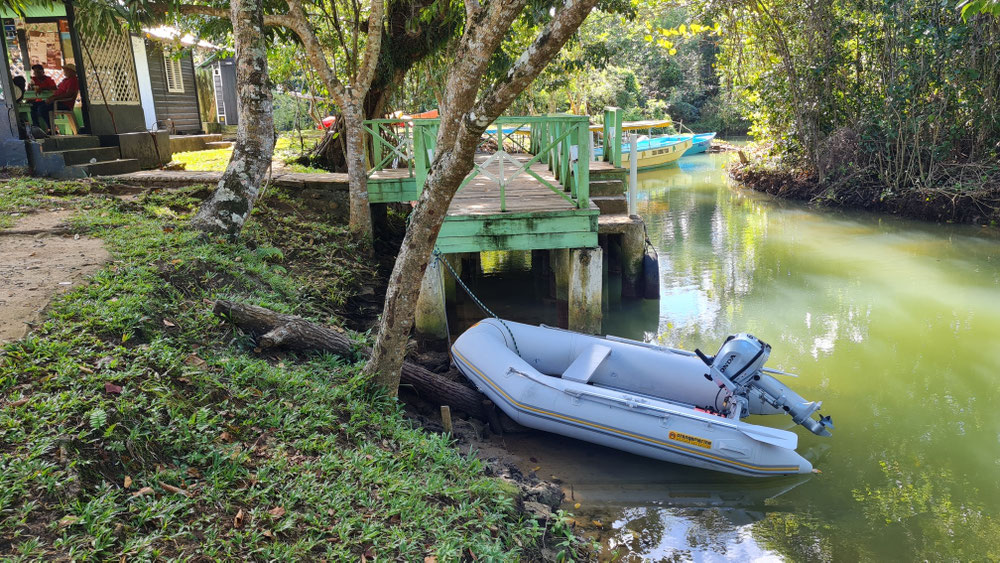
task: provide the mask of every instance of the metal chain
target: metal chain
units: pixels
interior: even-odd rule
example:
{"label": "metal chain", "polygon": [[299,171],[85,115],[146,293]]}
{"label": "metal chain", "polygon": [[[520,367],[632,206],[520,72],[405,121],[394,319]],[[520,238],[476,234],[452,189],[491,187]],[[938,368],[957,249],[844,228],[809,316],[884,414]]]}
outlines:
{"label": "metal chain", "polygon": [[655,247],[651,241],[648,234],[647,228],[645,222],[642,223],[644,234],[646,247],[647,247],[653,250],[655,256],[658,258],[658,253]]}
{"label": "metal chain", "polygon": [[458,284],[465,292],[480,308],[483,312],[499,321],[507,330],[511,337],[515,351],[520,357],[520,353],[513,333],[507,323],[485,305],[471,290],[461,279],[447,260],[443,258],[443,255],[437,247],[433,252],[434,259],[444,264],[447,269]]}

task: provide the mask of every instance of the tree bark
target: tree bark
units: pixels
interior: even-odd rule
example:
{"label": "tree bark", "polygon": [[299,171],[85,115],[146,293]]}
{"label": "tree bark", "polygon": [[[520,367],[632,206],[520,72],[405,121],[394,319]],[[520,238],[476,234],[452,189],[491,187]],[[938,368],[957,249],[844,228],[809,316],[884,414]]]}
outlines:
{"label": "tree bark", "polygon": [[371,248],[372,236],[372,223],[367,184],[367,165],[365,153],[364,114],[360,104],[351,99],[342,107],[346,145],[348,177],[350,198],[349,203],[350,212],[349,227],[352,233],[365,239]]}
{"label": "tree bark", "polygon": [[454,66],[449,70],[435,155],[422,192],[413,213],[390,279],[378,334],[372,356],[365,368],[365,374],[392,395],[397,392],[407,339],[412,328],[420,282],[429,262],[442,224],[451,201],[460,184],[472,167],[475,152],[485,128],[496,119],[535,78],[579,27],[596,4],[598,0],[567,0],[518,59],[505,78],[494,85],[477,101],[480,86],[493,52],[498,48],[505,33],[526,4],[525,0],[492,2],[470,11],[464,34],[459,46]]}
{"label": "tree bark", "polygon": [[237,101],[239,120],[236,141],[231,159],[214,193],[205,201],[192,221],[193,227],[206,231],[234,237],[238,235],[251,212],[271,163],[275,143],[272,100],[267,67],[267,46],[263,32],[263,14],[261,0],[232,0],[231,15],[235,48],[237,82],[239,86]]}
{"label": "tree bark", "polygon": [[[349,225],[352,232],[371,242],[373,234],[367,187],[367,165],[365,160],[363,123],[364,113],[362,106],[374,78],[381,49],[385,0],[371,0],[364,55],[356,73],[342,82],[330,63],[323,45],[314,31],[302,0],[287,0],[289,27],[299,38],[310,62],[323,81],[334,100],[340,107],[344,123],[347,165],[350,195],[350,216]],[[342,44],[342,49],[348,49],[350,45]],[[357,50],[357,40],[352,46]]]}
{"label": "tree bark", "polygon": [[[260,348],[265,349],[280,347],[305,351],[324,351],[347,357],[368,356],[372,353],[370,349],[355,342],[344,332],[307,321],[297,316],[278,313],[262,307],[237,303],[226,300],[217,300],[213,309],[215,315],[228,319],[241,329],[255,337]],[[422,397],[451,407],[483,420],[489,421],[489,414],[483,405],[484,396],[470,388],[429,371],[418,365],[410,362],[402,362],[402,381],[413,386]]]}

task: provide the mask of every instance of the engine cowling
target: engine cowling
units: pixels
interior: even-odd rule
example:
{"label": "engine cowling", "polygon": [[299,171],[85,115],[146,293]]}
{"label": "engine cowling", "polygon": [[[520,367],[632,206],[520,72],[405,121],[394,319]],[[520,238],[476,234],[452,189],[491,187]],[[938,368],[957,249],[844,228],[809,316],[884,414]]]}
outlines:
{"label": "engine cowling", "polygon": [[769,357],[771,347],[747,332],[729,336],[714,357],[710,358],[696,349],[697,355],[710,367],[710,373],[705,375],[728,390],[732,399],[729,403],[733,405],[732,416],[754,414],[776,414],[782,412],[789,414],[795,423],[803,426],[815,434],[823,436],[831,436],[829,429],[833,427],[830,417],[811,418],[821,408],[822,402],[808,402],[780,381],[764,372],[764,365]]}

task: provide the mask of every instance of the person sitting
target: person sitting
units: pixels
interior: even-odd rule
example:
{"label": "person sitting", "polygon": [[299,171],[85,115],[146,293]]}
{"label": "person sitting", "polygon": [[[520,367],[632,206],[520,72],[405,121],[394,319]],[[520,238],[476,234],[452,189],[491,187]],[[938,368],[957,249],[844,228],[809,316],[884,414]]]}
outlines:
{"label": "person sitting", "polygon": [[24,94],[26,89],[26,79],[22,76],[19,75],[12,78],[13,88],[13,97],[15,103],[19,103],[23,101]]}
{"label": "person sitting", "polygon": [[57,89],[57,86],[54,80],[45,73],[45,69],[41,64],[36,64],[31,66],[32,74],[32,89],[36,93],[40,93],[46,91],[53,91]]}
{"label": "person sitting", "polygon": [[49,130],[48,114],[54,110],[65,110],[72,111],[79,91],[79,82],[74,64],[68,63],[62,67],[66,77],[60,83],[51,97],[46,100],[35,101],[32,105],[32,120],[34,124],[47,131]]}

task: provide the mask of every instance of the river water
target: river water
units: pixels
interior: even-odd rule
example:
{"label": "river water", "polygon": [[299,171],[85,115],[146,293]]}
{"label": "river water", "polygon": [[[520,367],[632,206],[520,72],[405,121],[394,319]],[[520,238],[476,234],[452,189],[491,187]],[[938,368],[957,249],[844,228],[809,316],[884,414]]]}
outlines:
{"label": "river water", "polygon": [[[659,462],[565,438],[537,433],[504,437],[504,446],[522,457],[522,468],[561,482],[568,496],[564,507],[588,535],[600,543],[602,560],[789,560],[828,561],[1000,560],[1000,235],[983,228],[929,224],[867,214],[815,210],[730,186],[723,170],[728,154],[685,157],[678,167],[639,175],[639,209],[660,259],[661,300],[617,300],[615,275],[610,276],[603,332],[668,345],[714,351],[729,333],[748,331],[774,346],[768,366],[801,374],[785,382],[808,400],[821,400],[836,426],[833,438],[820,438],[797,426],[801,451],[823,473],[811,476],[759,479],[736,477]],[[483,256],[484,275],[474,281],[477,292],[503,316],[528,322],[557,322],[556,307],[532,281],[528,253]],[[458,310],[459,323],[474,316],[467,302]],[[774,423],[761,417],[751,422],[791,426],[790,418]]]}

